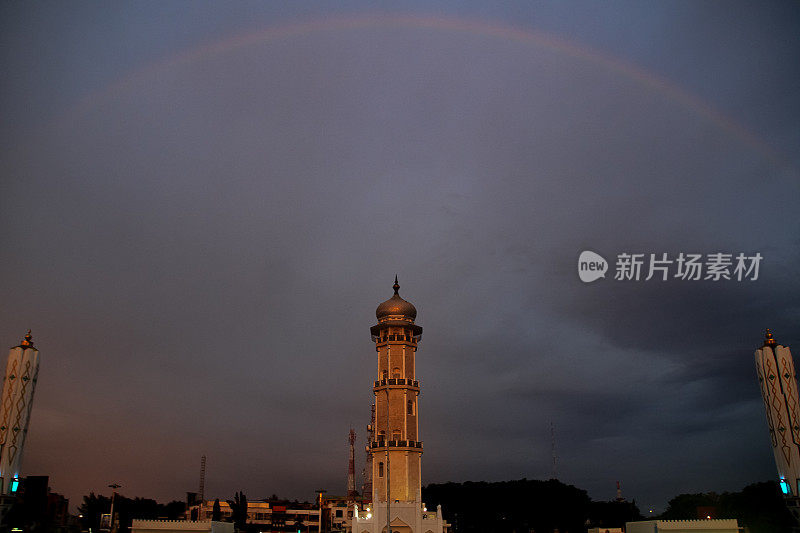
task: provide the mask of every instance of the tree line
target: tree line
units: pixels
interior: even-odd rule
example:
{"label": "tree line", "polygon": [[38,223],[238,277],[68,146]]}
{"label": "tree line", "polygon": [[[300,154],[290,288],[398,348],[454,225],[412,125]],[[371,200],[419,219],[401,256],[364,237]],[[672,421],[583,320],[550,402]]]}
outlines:
{"label": "tree line", "polygon": [[[529,533],[533,531],[537,533],[583,533],[590,527],[624,527],[626,522],[644,519],[635,501],[593,501],[585,490],[552,479],[547,481],[522,479],[512,481],[429,484],[422,489],[422,497],[431,510],[442,504],[444,518],[451,524],[453,533]],[[665,512],[655,518],[666,519],[737,518],[741,527],[747,527],[750,533],[791,533],[794,524],[776,482],[770,481],[748,485],[738,492],[682,494],[671,499]],[[185,502],[173,501],[163,505],[146,498],[126,498],[116,494],[114,508],[119,520],[120,533],[126,533],[133,519],[181,519],[186,511]],[[82,515],[82,530],[100,531],[100,514],[110,513],[111,501],[109,497],[90,493],[79,508]],[[239,531],[247,530],[247,497],[238,491],[232,500],[227,500],[232,512],[231,520]],[[218,499],[213,508],[214,519],[221,519]]]}
{"label": "tree line", "polygon": [[[453,533],[528,533],[532,531],[539,533],[583,533],[590,527],[624,527],[626,522],[644,519],[635,501],[592,501],[586,491],[553,479],[545,481],[521,479],[515,481],[430,484],[422,489],[422,497],[430,509],[442,504],[444,517],[451,524]],[[741,527],[747,527],[750,533],[792,533],[793,520],[785,504],[777,483],[770,481],[748,485],[739,492],[722,493],[682,494],[670,500],[666,511],[662,515],[646,519],[698,519],[713,515],[712,518],[737,518]]]}

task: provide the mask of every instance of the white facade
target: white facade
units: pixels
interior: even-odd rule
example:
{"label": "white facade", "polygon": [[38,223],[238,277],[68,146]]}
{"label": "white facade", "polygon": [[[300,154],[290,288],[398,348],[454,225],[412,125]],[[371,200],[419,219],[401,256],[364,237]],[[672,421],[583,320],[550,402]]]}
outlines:
{"label": "white facade", "polygon": [[626,533],[658,533],[662,532],[677,533],[691,533],[699,531],[705,533],[740,533],[737,519],[708,519],[706,520],[657,520],[630,522],[626,522]]}
{"label": "white facade", "polygon": [[2,394],[0,398],[0,494],[6,495],[16,491],[16,485],[20,476],[23,451],[29,425],[32,405],[39,368],[39,351],[33,346],[30,330],[20,345],[10,349],[4,378]]}
{"label": "white facade", "polygon": [[234,526],[232,523],[213,521],[196,521],[174,520],[142,520],[134,519],[132,522],[131,533],[234,533]]}
{"label": "white facade", "polygon": [[[284,503],[277,504],[266,501],[258,501],[252,500],[247,502],[247,523],[265,527],[263,529],[269,529],[276,523],[294,526],[300,521],[307,527],[312,528],[315,532],[319,527],[319,508],[291,507]],[[199,504],[191,506],[187,509],[186,517],[191,517],[193,512],[196,513],[197,519],[201,521],[209,521],[213,517],[214,500],[206,500]],[[229,520],[232,516],[232,511],[227,501],[220,501],[220,518]]]}
{"label": "white facade", "polygon": [[[440,533],[446,530],[448,525],[442,517],[441,506],[437,506],[437,512],[428,512],[423,505],[413,502],[396,502],[391,505],[389,510],[391,518],[390,523],[392,532],[401,533]],[[356,519],[351,533],[380,533],[386,531],[387,518],[387,510],[385,504],[375,507],[371,505],[362,510],[355,506],[355,513]]]}

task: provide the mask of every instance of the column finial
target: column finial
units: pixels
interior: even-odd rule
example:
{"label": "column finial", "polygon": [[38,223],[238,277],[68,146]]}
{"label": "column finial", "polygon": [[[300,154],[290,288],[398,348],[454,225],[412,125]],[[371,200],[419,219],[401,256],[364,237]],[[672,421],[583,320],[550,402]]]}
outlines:
{"label": "column finial", "polygon": [[25,347],[33,347],[32,337],[31,332],[30,328],[21,343],[20,346]]}
{"label": "column finial", "polygon": [[772,331],[768,328],[767,327],[765,335],[764,346],[767,346],[772,347],[778,344],[777,343],[776,341],[773,337]]}
{"label": "column finial", "polygon": [[396,274],[393,287],[394,291],[394,294],[397,295],[400,293],[398,292],[400,287],[398,282],[398,278]]}

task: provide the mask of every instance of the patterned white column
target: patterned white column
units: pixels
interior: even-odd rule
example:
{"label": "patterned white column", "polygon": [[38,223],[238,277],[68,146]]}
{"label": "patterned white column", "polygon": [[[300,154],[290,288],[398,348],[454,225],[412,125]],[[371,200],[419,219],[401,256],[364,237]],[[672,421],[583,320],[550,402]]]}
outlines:
{"label": "patterned white column", "polygon": [[39,352],[33,345],[30,329],[21,344],[10,350],[0,398],[0,494],[10,494],[16,491],[16,482],[20,476],[23,451],[30,420],[32,403],[39,370]]}

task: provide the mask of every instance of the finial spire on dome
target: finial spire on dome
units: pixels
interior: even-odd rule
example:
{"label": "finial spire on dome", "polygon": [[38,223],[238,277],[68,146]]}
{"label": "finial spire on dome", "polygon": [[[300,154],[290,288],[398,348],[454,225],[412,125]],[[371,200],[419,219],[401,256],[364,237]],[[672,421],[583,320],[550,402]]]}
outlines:
{"label": "finial spire on dome", "polygon": [[398,278],[396,274],[393,287],[395,295],[398,295],[400,286],[399,287]]}
{"label": "finial spire on dome", "polygon": [[31,332],[31,330],[29,329],[23,340],[20,345],[24,347],[33,347],[32,337]]}
{"label": "finial spire on dome", "polygon": [[768,328],[767,327],[765,337],[764,346],[775,346],[777,343],[775,339],[774,339],[770,329]]}

